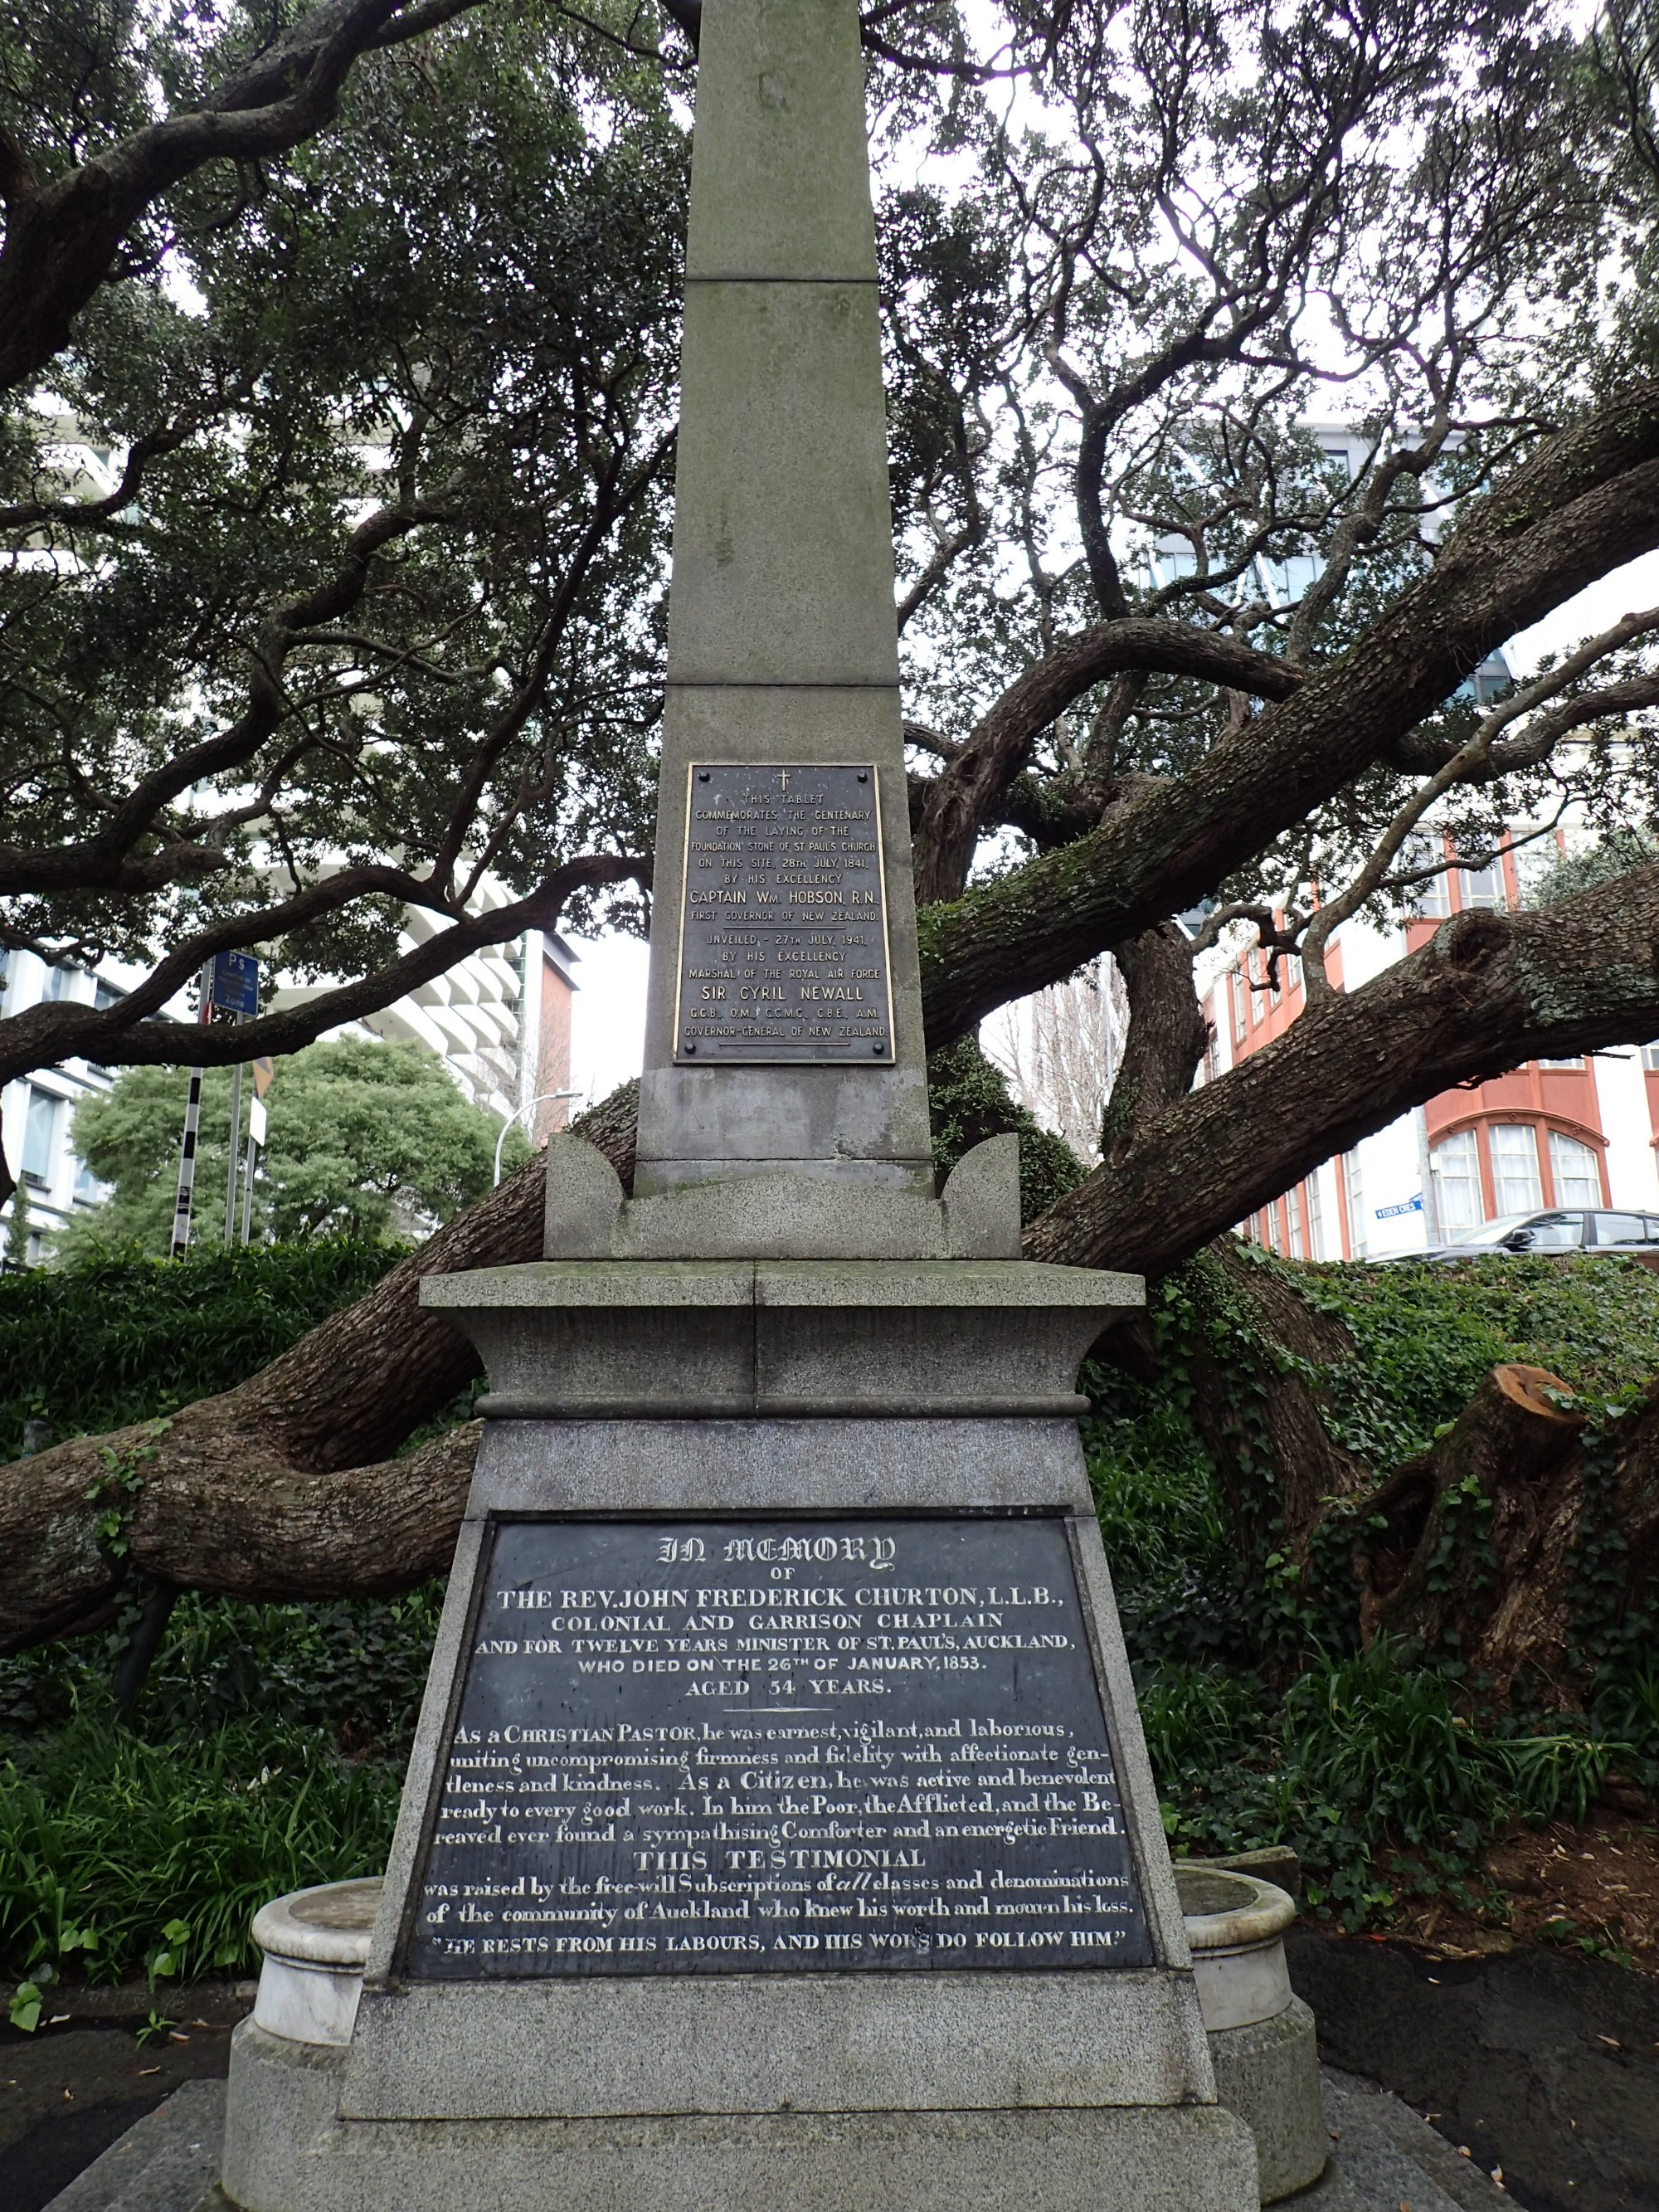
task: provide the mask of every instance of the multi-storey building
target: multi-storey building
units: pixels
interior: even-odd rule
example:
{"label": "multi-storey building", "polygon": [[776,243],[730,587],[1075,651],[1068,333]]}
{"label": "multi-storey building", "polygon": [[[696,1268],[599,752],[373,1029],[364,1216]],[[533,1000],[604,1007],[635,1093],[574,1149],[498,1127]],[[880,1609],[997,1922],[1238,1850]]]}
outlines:
{"label": "multi-storey building", "polygon": [[[574,954],[562,937],[532,931],[514,944],[480,950],[408,996],[349,1026],[356,1032],[416,1041],[441,1058],[466,1096],[501,1116],[520,1113],[538,1141],[568,1118],[569,1101],[546,1097],[569,1089]],[[8,1161],[27,1194],[27,1264],[37,1262],[51,1234],[107,1194],[73,1151],[73,1115],[81,1099],[112,1087],[115,1068],[72,1059],[7,1085],[0,1095],[0,1127]],[[30,952],[0,953],[0,1017],[13,1016],[43,1000],[59,1000],[105,1006],[123,995],[142,972],[108,963],[96,973],[46,963]],[[406,916],[399,949],[406,951],[432,931],[430,917],[412,912]],[[279,987],[270,1003],[276,1007],[295,1003],[329,985]],[[15,1206],[11,1200],[0,1211],[0,1254],[5,1254]],[[189,1018],[182,998],[168,1010],[178,1018]]]}
{"label": "multi-storey building", "polygon": [[[1659,1213],[1659,1045],[1559,1061],[1532,1061],[1478,1085],[1446,1091],[1316,1170],[1238,1226],[1258,1242],[1288,1255],[1325,1260],[1395,1256],[1441,1243],[1486,1221],[1545,1206],[1604,1207]],[[1327,961],[1333,981],[1354,990],[1427,940],[1449,915],[1474,908],[1511,910],[1522,902],[1516,853],[1507,849],[1485,869],[1453,868],[1431,884],[1416,915],[1390,931],[1354,917],[1335,932]],[[1211,1079],[1273,1042],[1301,1012],[1305,1000],[1299,962],[1280,960],[1276,983],[1268,982],[1265,957],[1255,947],[1235,954],[1212,981],[1204,1003],[1212,1036],[1202,1077]]]}

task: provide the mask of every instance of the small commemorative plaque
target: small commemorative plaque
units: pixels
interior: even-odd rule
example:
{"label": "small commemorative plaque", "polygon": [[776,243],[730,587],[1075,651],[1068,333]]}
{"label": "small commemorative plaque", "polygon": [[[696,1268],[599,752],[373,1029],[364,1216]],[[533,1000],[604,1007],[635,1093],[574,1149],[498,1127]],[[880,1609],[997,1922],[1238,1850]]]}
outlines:
{"label": "small commemorative plaque", "polygon": [[884,873],[875,768],[869,764],[820,766],[695,763],[690,768],[675,1059],[681,1064],[789,1062],[891,1065],[894,1058]]}
{"label": "small commemorative plaque", "polygon": [[1050,1516],[499,1521],[489,1542],[454,1732],[437,1788],[403,1971],[412,1979],[506,1979],[557,1976],[927,1969],[1111,1969],[1152,1961],[1087,1630],[1064,1523]]}

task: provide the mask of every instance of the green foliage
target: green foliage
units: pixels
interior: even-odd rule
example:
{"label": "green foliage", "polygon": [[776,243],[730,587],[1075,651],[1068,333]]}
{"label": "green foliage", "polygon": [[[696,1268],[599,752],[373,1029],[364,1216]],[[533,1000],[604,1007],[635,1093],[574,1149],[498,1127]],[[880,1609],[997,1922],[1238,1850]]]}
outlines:
{"label": "green foliage", "polygon": [[82,1718],[0,1766],[0,1970],[40,1986],[68,1965],[99,1981],[143,1971],[154,1980],[248,1967],[253,1960],[249,1929],[253,1912],[273,1895],[313,1883],[378,1872],[385,1864],[403,1776],[398,1764],[341,1759],[330,1731],[260,1721],[152,1743],[102,1719]]}
{"label": "green foliage", "polygon": [[[674,417],[687,135],[658,68],[636,62],[617,39],[509,0],[355,65],[325,130],[246,179],[219,161],[180,181],[137,235],[127,282],[106,285],[77,319],[72,344],[0,424],[0,482],[7,501],[48,503],[5,533],[0,690],[5,700],[3,836],[71,848],[106,821],[112,799],[196,743],[240,728],[220,773],[204,773],[144,831],[145,849],[191,857],[116,899],[77,885],[19,902],[15,930],[148,962],[204,922],[234,915],[252,946],[276,902],[359,862],[381,872],[374,888],[269,947],[274,966],[350,977],[394,953],[410,885],[432,865],[480,746],[504,706],[501,672],[539,667],[518,724],[501,726],[457,882],[486,848],[492,875],[523,892],[569,854],[648,848],[654,793],[647,751],[668,515],[659,441]],[[7,71],[12,123],[46,174],[100,147],[118,118],[149,120],[159,99],[194,106],[228,62],[268,45],[290,16],[224,0],[97,9],[54,9],[75,27]],[[137,492],[110,513],[58,460],[65,416],[116,473],[135,443],[149,454]],[[250,640],[280,709],[249,708]],[[384,507],[390,536],[356,552],[351,532]]]}
{"label": "green foliage", "polygon": [[4,1257],[9,1269],[26,1269],[30,1264],[31,1225],[27,1184],[20,1180],[13,1193],[6,1230]]}
{"label": "green foliage", "polygon": [[1383,1920],[1406,1898],[1445,1887],[1465,1893],[1479,1845],[1510,1822],[1583,1818],[1613,1764],[1630,1765],[1632,1741],[1603,1732],[1604,1714],[1589,1725],[1510,1733],[1476,1725],[1462,1709],[1454,1682],[1379,1640],[1364,1652],[1335,1658],[1318,1652],[1279,1697],[1253,1675],[1171,1662],[1158,1667],[1141,1689],[1141,1714],[1172,1846],[1204,1856],[1280,1842],[1295,1848],[1305,1865],[1309,1905],[1354,1929]]}
{"label": "green foliage", "polygon": [[1293,1268],[1296,1285],[1310,1304],[1340,1318],[1354,1340],[1356,1355],[1319,1370],[1334,1435],[1382,1475],[1431,1443],[1438,1429],[1462,1411],[1492,1365],[1507,1361],[1552,1370],[1581,1396],[1611,1402],[1659,1370],[1659,1273],[1614,1255],[1550,1260],[1489,1255],[1451,1267],[1421,1263]]}
{"label": "green foliage", "polygon": [[1135,1381],[1116,1368],[1091,1364],[1082,1378],[1096,1413],[1084,1425],[1084,1441],[1092,1491],[1127,1634],[1138,1657],[1248,1656],[1249,1651],[1238,1554],[1210,1458],[1189,1417],[1189,1389],[1180,1374],[1165,1374],[1152,1387]]}
{"label": "green foliage", "polygon": [[935,1167],[941,1177],[948,1174],[964,1153],[990,1137],[1012,1133],[1018,1137],[1022,1223],[1029,1224],[1085,1179],[1087,1171],[1061,1138],[1041,1127],[1029,1110],[1012,1098],[1005,1076],[986,1057],[970,1036],[932,1057],[927,1066]]}
{"label": "green foliage", "polygon": [[[442,1599],[442,1583],[436,1580],[395,1599],[252,1604],[191,1592],[180,1594],[133,1718],[151,1738],[193,1737],[244,1723],[331,1729],[343,1749],[398,1752],[413,1734]],[[78,1714],[107,1716],[108,1686],[139,1609],[135,1599],[108,1632],[43,1645],[0,1662],[0,1729],[24,1737],[70,1725]]]}
{"label": "green foliage", "polygon": [[[260,1233],[287,1242],[341,1233],[363,1238],[427,1231],[489,1189],[500,1121],[465,1097],[436,1056],[411,1043],[349,1038],[314,1045],[276,1063],[267,1098],[268,1136],[256,1183],[253,1218]],[[114,1194],[76,1219],[57,1241],[57,1253],[66,1259],[135,1245],[160,1257],[169,1250],[186,1077],[183,1068],[140,1067],[124,1072],[107,1095],[88,1097],[76,1112],[72,1139],[78,1155]],[[228,1167],[231,1070],[212,1069],[204,1081],[196,1188],[197,1238],[204,1243],[217,1241]],[[504,1173],[529,1158],[529,1141],[515,1127],[502,1148]],[[245,1146],[252,1085],[245,1083],[238,1146]]]}
{"label": "green foliage", "polygon": [[1613,881],[1629,870],[1650,864],[1659,854],[1659,841],[1650,832],[1636,826],[1609,830],[1586,850],[1559,854],[1534,877],[1528,889],[1525,904],[1534,908],[1550,908],[1572,896]]}
{"label": "green foliage", "polygon": [[[1634,1263],[1589,1258],[1559,1261],[1484,1259],[1470,1265],[1316,1267],[1261,1259],[1349,1329],[1352,1356],[1312,1366],[1272,1343],[1220,1269],[1202,1259],[1154,1291],[1150,1316],[1159,1360],[1148,1382],[1104,1367],[1085,1371],[1097,1417],[1085,1426],[1090,1471],[1140,1693],[1142,1717],[1172,1844],[1200,1855],[1286,1842],[1304,1858],[1313,1905],[1352,1929],[1382,1923],[1407,1897],[1443,1889],[1468,1903],[1478,1846],[1508,1823],[1583,1816],[1613,1766],[1659,1793],[1659,1690],[1652,1607],[1629,1607],[1626,1548],[1604,1499],[1623,1405],[1659,1366],[1659,1279]],[[1327,1590],[1305,1589],[1273,1546],[1275,1524],[1264,1522],[1254,1556],[1237,1540],[1216,1471],[1192,1418],[1192,1364],[1200,1349],[1231,1389],[1236,1455],[1255,1456],[1270,1500],[1273,1469],[1257,1406],[1269,1364],[1297,1366],[1320,1391],[1333,1433],[1383,1479],[1455,1419],[1491,1366],[1504,1359],[1549,1366],[1600,1411],[1584,1449],[1588,1524],[1576,1547],[1572,1601],[1587,1717],[1481,1712],[1457,1671],[1381,1642],[1357,1651],[1346,1559]],[[1352,1541],[1352,1523],[1338,1522],[1336,1552]]]}
{"label": "green foliage", "polygon": [[301,1245],[220,1249],[204,1247],[176,1263],[136,1255],[93,1257],[65,1267],[0,1276],[0,1460],[21,1450],[23,1424],[32,1417],[48,1420],[55,1439],[104,1431],[168,1414],[184,1403],[228,1389],[254,1372],[331,1313],[365,1293],[400,1255],[398,1247],[349,1239],[320,1238]]}

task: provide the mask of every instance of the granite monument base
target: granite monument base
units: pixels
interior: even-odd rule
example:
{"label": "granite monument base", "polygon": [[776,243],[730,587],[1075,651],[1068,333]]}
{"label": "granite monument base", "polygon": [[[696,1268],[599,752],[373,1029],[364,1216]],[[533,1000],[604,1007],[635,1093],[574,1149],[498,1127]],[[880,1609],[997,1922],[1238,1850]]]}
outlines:
{"label": "granite monument base", "polygon": [[1239,2212],[1257,2203],[1255,2153],[1248,2129],[1219,2106],[684,2115],[434,2123],[342,2120],[337,2115],[344,2056],[268,2036],[248,2021],[236,2033],[222,2177],[226,2195],[247,2212],[453,2212],[461,2204],[488,2202],[494,2212],[956,2212],[969,2203],[984,2212]]}
{"label": "granite monument base", "polygon": [[456,2203],[660,2212],[770,2212],[780,2201],[832,2212],[940,2212],[965,2202],[1028,2212],[1255,2212],[1256,2159],[1249,2129],[1221,2108],[1077,1427],[1076,1369],[1097,1333],[1140,1295],[1133,1279],[991,1257],[571,1259],[430,1280],[423,1291],[478,1342],[491,1374],[486,1420],[349,2045],[323,2050],[246,2025],[234,2047],[223,2187],[248,2212],[448,2212]]}

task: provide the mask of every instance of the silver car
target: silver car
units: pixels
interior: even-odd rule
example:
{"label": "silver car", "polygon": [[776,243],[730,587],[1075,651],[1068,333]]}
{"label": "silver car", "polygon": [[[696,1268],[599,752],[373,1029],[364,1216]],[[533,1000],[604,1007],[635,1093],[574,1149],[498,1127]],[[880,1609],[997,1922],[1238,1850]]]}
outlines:
{"label": "silver car", "polygon": [[1617,1251],[1659,1269],[1659,1215],[1604,1209],[1552,1208],[1503,1216],[1463,1231],[1420,1256],[1447,1261],[1474,1258],[1484,1252],[1540,1255],[1573,1250]]}

